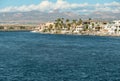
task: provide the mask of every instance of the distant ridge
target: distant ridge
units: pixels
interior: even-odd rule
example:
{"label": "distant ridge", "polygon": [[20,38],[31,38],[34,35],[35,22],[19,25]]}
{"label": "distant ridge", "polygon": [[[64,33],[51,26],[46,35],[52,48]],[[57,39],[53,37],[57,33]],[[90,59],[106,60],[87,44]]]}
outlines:
{"label": "distant ridge", "polygon": [[85,19],[92,18],[92,19],[107,20],[115,20],[120,19],[120,15],[119,15],[120,13],[104,12],[96,12],[89,14],[85,15],[81,14],[79,15],[72,12],[62,12],[56,11],[47,13],[47,12],[34,11],[31,11],[27,12],[4,12],[0,13],[0,20],[1,24],[3,22],[10,22],[25,23],[31,23],[35,24],[51,21],[53,21],[57,18],[63,18],[76,19],[80,19],[78,18]]}

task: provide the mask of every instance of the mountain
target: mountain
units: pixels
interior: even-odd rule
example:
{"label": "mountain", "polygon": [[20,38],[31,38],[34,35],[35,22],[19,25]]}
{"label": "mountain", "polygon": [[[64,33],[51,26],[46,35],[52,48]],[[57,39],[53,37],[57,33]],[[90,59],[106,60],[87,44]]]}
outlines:
{"label": "mountain", "polygon": [[37,23],[35,24],[40,23],[51,21],[53,21],[57,18],[64,18],[75,19],[79,17],[80,16],[70,12],[61,13],[63,12],[52,12],[48,13],[36,11],[31,11],[29,12],[14,12],[0,13],[0,22],[10,22],[8,23],[12,22],[25,23]]}
{"label": "mountain", "polygon": [[88,17],[94,18],[95,19],[108,20],[119,20],[120,18],[120,13],[107,12],[103,12],[97,11],[99,12],[94,12],[88,15]]}
{"label": "mountain", "polygon": [[120,19],[120,15],[119,15],[120,13],[103,12],[95,12],[90,14],[84,15],[74,14],[76,13],[70,12],[60,12],[56,10],[56,11],[51,12],[47,13],[38,11],[22,12],[4,12],[0,13],[0,23],[12,23],[27,24],[35,24],[51,21],[53,21],[57,18],[63,18],[67,19],[65,18],[72,19],[77,19],[81,18],[84,19],[93,18],[91,19],[107,20]]}

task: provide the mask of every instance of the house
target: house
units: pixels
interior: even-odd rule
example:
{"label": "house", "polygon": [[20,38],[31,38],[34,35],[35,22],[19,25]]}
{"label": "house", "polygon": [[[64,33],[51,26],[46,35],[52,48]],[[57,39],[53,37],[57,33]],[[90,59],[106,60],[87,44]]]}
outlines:
{"label": "house", "polygon": [[54,23],[50,22],[46,22],[48,23],[42,23],[38,25],[39,26],[34,29],[37,31],[44,31],[46,28],[47,30],[50,25],[54,25]]}
{"label": "house", "polygon": [[120,20],[115,20],[111,22],[105,26],[105,29],[109,31],[107,32],[110,34],[120,34]]}
{"label": "house", "polygon": [[88,21],[84,21],[83,24],[85,26],[89,25],[88,26],[88,29],[91,29],[95,31],[99,31],[105,28],[103,27],[109,22],[105,21],[95,20],[86,20]]}
{"label": "house", "polygon": [[83,30],[83,25],[79,25],[77,26],[76,26],[73,32],[74,33],[81,33],[79,32]]}

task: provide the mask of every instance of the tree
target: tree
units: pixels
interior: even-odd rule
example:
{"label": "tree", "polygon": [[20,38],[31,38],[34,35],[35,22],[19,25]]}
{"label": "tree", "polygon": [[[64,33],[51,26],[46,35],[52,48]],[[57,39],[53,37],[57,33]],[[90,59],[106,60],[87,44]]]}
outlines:
{"label": "tree", "polygon": [[89,20],[92,20],[90,17]]}
{"label": "tree", "polygon": [[64,18],[62,18],[62,21],[64,21]]}
{"label": "tree", "polygon": [[67,26],[69,27],[66,29],[70,30],[71,24],[69,22]]}
{"label": "tree", "polygon": [[4,29],[4,26],[0,26],[0,29]]}
{"label": "tree", "polygon": [[10,27],[9,29],[14,29],[14,27]]}
{"label": "tree", "polygon": [[62,18],[57,18],[59,19],[55,20],[55,29],[60,32],[64,24],[63,22],[64,18],[60,19]]}
{"label": "tree", "polygon": [[25,27],[24,26],[20,26],[20,29],[25,29]]}
{"label": "tree", "polygon": [[51,23],[48,28],[49,33],[53,28],[53,25]]}
{"label": "tree", "polygon": [[53,23],[55,24],[55,29],[59,28],[58,27],[58,22]]}
{"label": "tree", "polygon": [[89,27],[87,23],[86,25],[85,25],[83,30],[85,31],[88,30],[88,26]]}
{"label": "tree", "polygon": [[70,20],[68,19],[66,19],[66,23],[69,23]]}
{"label": "tree", "polygon": [[82,19],[79,19],[77,23],[77,25],[81,25],[82,23]]}
{"label": "tree", "polygon": [[50,23],[49,28],[52,29],[53,27],[52,23],[51,25]]}
{"label": "tree", "polygon": [[67,19],[66,19],[65,23],[66,22],[65,24],[68,30],[70,29],[70,22],[69,21],[71,20]]}
{"label": "tree", "polygon": [[76,27],[77,23],[77,20],[73,19],[72,22],[73,27]]}
{"label": "tree", "polygon": [[94,28],[94,23],[92,23],[92,27]]}

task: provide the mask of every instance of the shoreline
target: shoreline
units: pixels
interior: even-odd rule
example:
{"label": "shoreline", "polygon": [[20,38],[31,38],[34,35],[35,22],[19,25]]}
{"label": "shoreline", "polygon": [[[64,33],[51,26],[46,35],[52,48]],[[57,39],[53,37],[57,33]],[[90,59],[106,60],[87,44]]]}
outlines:
{"label": "shoreline", "polygon": [[26,31],[30,32],[32,30],[0,30],[0,32],[28,32]]}
{"label": "shoreline", "polygon": [[57,33],[43,32],[38,31],[24,30],[0,30],[0,32],[27,32],[36,33],[47,34],[60,35],[75,35],[88,36],[103,36],[116,37],[120,37],[120,35],[116,34],[112,34],[111,36],[111,34],[107,34],[97,33],[87,33],[89,32],[85,33],[86,32],[82,33]]}
{"label": "shoreline", "polygon": [[[116,34],[111,34],[113,35],[109,34],[99,34],[93,33],[95,34],[91,33],[78,33],[80,34],[74,33],[55,33],[45,32],[35,31],[37,32],[34,31],[33,33],[39,33],[44,34],[48,34],[61,35],[75,35],[88,36],[103,36],[116,37],[120,37],[120,35]],[[32,32],[32,31],[31,30],[31,32]]]}

